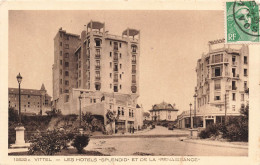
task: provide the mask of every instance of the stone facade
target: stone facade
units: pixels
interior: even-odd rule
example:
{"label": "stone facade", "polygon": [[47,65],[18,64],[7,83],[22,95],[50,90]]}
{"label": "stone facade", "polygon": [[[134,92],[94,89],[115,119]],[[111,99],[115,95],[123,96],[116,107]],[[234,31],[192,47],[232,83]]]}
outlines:
{"label": "stone facade", "polygon": [[[29,115],[47,115],[46,112],[51,110],[51,97],[47,94],[47,90],[45,88],[43,84],[40,90],[32,89],[21,89],[21,113]],[[13,107],[15,110],[19,110],[19,89],[17,88],[9,88],[9,96],[8,94],[9,100],[9,107]]]}

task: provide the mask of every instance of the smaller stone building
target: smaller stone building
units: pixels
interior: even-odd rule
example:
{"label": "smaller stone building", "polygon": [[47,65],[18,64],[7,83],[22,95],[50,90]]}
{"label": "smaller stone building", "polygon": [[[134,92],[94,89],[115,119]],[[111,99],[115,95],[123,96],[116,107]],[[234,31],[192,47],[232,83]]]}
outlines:
{"label": "smaller stone building", "polygon": [[164,120],[169,121],[175,121],[177,119],[177,115],[178,109],[175,109],[174,105],[168,104],[170,103],[163,102],[162,103],[153,105],[151,110],[149,110],[151,115],[152,120],[155,121],[160,121]]}
{"label": "smaller stone building", "polygon": [[[32,89],[21,89],[21,112],[22,114],[31,115],[47,115],[46,112],[51,110],[51,96],[48,95],[44,85],[43,83],[40,90]],[[10,88],[9,87],[8,92],[9,107],[13,107],[15,110],[19,110],[19,89],[17,88]]]}

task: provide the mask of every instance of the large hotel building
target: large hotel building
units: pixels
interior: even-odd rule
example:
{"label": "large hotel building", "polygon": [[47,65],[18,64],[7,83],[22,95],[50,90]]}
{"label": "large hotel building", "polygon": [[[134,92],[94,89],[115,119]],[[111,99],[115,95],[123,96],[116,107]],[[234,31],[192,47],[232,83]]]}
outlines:
{"label": "large hotel building", "polygon": [[55,109],[61,110],[62,114],[78,114],[80,109],[84,112],[90,112],[96,115],[100,115],[104,117],[104,123],[106,123],[106,115],[109,110],[115,113],[119,118],[115,124],[118,131],[125,131],[134,126],[136,128],[142,126],[142,121],[138,118],[142,118],[137,111],[141,111],[141,107],[137,105],[137,100],[139,96],[139,68],[140,46],[140,31],[128,28],[122,32],[121,36],[112,35],[107,32],[105,28],[105,23],[90,21],[85,27],[80,36],[74,34],[68,33],[64,30],[60,29],[54,39],[54,54],[53,77],[53,104]]}
{"label": "large hotel building", "polygon": [[[196,95],[196,112],[193,107],[192,110],[185,111],[180,115],[178,117],[178,124],[180,128],[187,128],[191,126],[190,121],[195,124],[195,118],[197,126],[204,127],[212,123],[221,123],[225,120],[225,116],[236,116],[240,115],[240,109],[242,104],[246,105],[248,103],[249,95],[248,81],[249,67],[249,53],[248,46],[244,45],[236,45],[236,49],[234,45],[224,45],[223,47],[216,49],[212,49],[213,44],[209,41],[209,51],[207,54],[203,54],[201,58],[197,62],[196,72],[197,74],[197,84],[195,88]],[[196,118],[193,117],[196,115]]]}

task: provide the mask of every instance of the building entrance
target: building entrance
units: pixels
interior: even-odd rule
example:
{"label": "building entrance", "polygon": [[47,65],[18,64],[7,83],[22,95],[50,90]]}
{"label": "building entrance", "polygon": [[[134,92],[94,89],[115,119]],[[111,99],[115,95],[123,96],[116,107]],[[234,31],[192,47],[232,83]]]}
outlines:
{"label": "building entrance", "polygon": [[206,119],[206,127],[208,127],[210,125],[214,124],[214,120],[212,119]]}

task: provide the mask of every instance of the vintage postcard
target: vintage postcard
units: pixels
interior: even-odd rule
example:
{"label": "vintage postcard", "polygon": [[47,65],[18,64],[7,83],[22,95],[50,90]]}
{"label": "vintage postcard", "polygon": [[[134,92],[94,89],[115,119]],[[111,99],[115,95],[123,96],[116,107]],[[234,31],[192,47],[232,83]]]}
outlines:
{"label": "vintage postcard", "polygon": [[254,1],[181,1],[119,1],[87,1],[47,2],[3,1],[0,6],[1,64],[1,138],[1,153],[0,164],[135,164],[260,164],[260,130],[259,123],[260,67],[259,22],[259,4]]}

